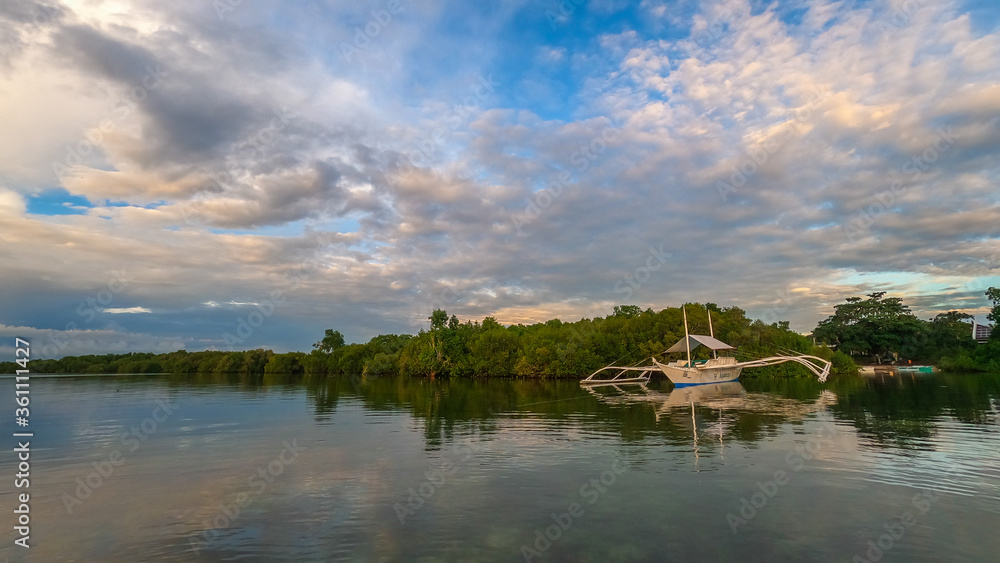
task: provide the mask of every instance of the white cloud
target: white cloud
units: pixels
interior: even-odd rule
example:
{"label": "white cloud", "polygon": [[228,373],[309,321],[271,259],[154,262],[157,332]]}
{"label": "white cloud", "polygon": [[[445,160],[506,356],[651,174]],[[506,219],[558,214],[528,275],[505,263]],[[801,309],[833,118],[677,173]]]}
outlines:
{"label": "white cloud", "polygon": [[13,191],[0,188],[0,210],[6,213],[15,214],[23,214],[27,208],[23,197]]}
{"label": "white cloud", "polygon": [[[5,341],[20,337],[30,342],[32,357],[36,359],[51,359],[65,356],[116,353],[125,353],[137,350],[164,353],[183,349],[192,339],[160,335],[137,333],[106,329],[90,330],[45,330],[27,326],[12,326],[0,324],[0,335]],[[5,357],[13,357],[13,350],[8,349],[9,353]],[[0,346],[0,353],[4,353],[4,348]]]}
{"label": "white cloud", "polygon": [[133,306],[135,307],[115,308],[107,308],[103,309],[102,313],[113,314],[128,314],[151,313],[152,311],[147,308],[139,306]]}
{"label": "white cloud", "polygon": [[[626,301],[656,307],[696,300],[742,305],[757,314],[782,308],[797,330],[809,330],[839,299],[876,288],[904,292],[928,312],[952,306],[981,307],[960,279],[989,279],[996,274],[1000,215],[996,197],[1000,34],[977,32],[952,2],[929,5],[885,35],[878,25],[886,13],[839,3],[813,4],[798,25],[783,20],[780,5],[753,11],[748,1],[714,2],[687,20],[645,1],[642,12],[692,27],[673,41],[632,30],[593,36],[573,52],[563,46],[531,45],[526,59],[546,70],[536,95],[550,99],[564,85],[573,95],[539,101],[506,80],[517,73],[498,65],[504,53],[490,33],[514,20],[475,21],[483,36],[462,51],[460,38],[431,35],[439,10],[417,5],[350,64],[302,39],[320,36],[333,46],[352,34],[348,23],[288,7],[289,33],[267,28],[266,4],[244,6],[221,23],[207,6],[194,11],[138,1],[135,19],[109,4],[71,13],[36,38],[1,81],[0,109],[13,120],[0,132],[1,240],[18,247],[19,269],[5,274],[5,289],[25,297],[0,307],[0,316],[62,329],[69,321],[101,335],[93,346],[147,345],[146,334],[196,347],[218,346],[245,313],[282,290],[288,297],[255,335],[256,343],[307,341],[331,325],[360,340],[381,332],[414,330],[437,305],[466,318],[494,314],[504,322],[578,318]],[[115,121],[92,154],[57,182],[97,204],[86,215],[59,217],[25,215],[25,195],[53,186],[50,164],[106,117]],[[160,63],[171,73],[125,116],[107,102],[141,83],[141,68]],[[82,318],[76,309],[107,291],[111,273],[125,269],[131,282],[96,314]],[[916,175],[903,166],[933,148],[943,127],[957,137]],[[672,258],[640,284],[649,246],[671,248]],[[414,64],[430,54],[449,51],[447,68]],[[477,75],[496,76],[496,90],[476,97]],[[535,205],[538,216],[517,229],[514,218]],[[919,283],[897,281],[898,271],[928,275]],[[573,82],[559,85],[549,76],[556,64]],[[843,228],[860,219],[867,224],[853,236]],[[54,45],[74,46],[67,54],[53,55]],[[719,182],[733,186],[723,199]]]}

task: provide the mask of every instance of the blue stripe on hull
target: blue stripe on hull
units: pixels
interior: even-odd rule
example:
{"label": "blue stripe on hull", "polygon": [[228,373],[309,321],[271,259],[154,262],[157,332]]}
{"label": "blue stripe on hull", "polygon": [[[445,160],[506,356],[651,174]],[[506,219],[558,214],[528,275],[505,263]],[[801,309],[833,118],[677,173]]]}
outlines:
{"label": "blue stripe on hull", "polygon": [[740,378],[738,377],[728,380],[722,381],[715,381],[699,383],[674,383],[674,387],[688,387],[704,385],[709,385],[728,382],[736,381]]}

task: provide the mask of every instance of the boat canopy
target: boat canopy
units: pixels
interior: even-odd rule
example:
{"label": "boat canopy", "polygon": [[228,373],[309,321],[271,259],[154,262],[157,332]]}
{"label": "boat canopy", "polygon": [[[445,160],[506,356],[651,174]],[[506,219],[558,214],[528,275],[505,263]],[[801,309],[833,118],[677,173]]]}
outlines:
{"label": "boat canopy", "polygon": [[[690,335],[686,338],[690,341],[690,349],[693,350],[699,346],[703,345],[712,350],[733,350],[735,348],[711,336],[703,335]],[[665,351],[668,353],[681,352],[688,350],[684,338]]]}

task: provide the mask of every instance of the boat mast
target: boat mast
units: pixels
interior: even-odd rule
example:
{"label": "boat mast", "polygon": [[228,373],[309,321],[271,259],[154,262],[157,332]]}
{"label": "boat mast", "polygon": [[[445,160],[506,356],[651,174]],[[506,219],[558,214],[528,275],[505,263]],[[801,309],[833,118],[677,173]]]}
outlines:
{"label": "boat mast", "polygon": [[684,322],[685,336],[685,340],[687,352],[687,367],[691,367],[691,357],[690,342],[688,330],[688,325],[686,313],[686,307],[682,304],[682,309]]}
{"label": "boat mast", "polygon": [[[706,310],[708,314],[708,320],[710,331],[710,336],[714,339],[714,332],[711,318],[711,314],[710,310],[706,305]],[[717,351],[713,349],[712,354],[713,352],[713,358],[718,358]]]}

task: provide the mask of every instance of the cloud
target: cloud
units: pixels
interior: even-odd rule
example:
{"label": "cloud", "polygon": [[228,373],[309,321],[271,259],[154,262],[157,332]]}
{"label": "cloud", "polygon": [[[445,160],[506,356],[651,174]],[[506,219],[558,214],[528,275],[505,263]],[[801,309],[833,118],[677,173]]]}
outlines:
{"label": "cloud", "polygon": [[149,309],[144,307],[136,306],[135,307],[117,308],[106,308],[101,312],[108,314],[128,314],[149,313],[153,312]]}
{"label": "cloud", "polygon": [[[243,317],[285,295],[245,345],[300,350],[325,328],[337,328],[353,340],[420,328],[435,306],[468,319],[494,315],[504,323],[607,314],[615,303],[631,302],[656,308],[696,300],[745,306],[752,315],[778,311],[798,330],[808,331],[844,297],[882,289],[901,295],[926,315],[952,307],[980,311],[986,300],[969,284],[996,279],[1000,249],[1000,201],[996,200],[1000,34],[975,22],[957,1],[929,4],[900,19],[891,4],[814,3],[803,11],[781,1],[765,8],[735,0],[705,4],[605,3],[577,11],[553,31],[541,7],[513,3],[497,15],[470,5],[410,5],[348,62],[338,49],[378,5],[290,7],[266,2],[243,4],[220,20],[211,8],[133,1],[125,12],[107,3],[65,4],[33,30],[23,10],[0,11],[1,24],[18,30],[19,43],[1,52],[8,67],[0,107],[11,120],[0,134],[0,240],[23,258],[5,278],[5,290],[18,297],[0,306],[2,322],[42,330],[94,332],[93,346],[147,346],[146,336],[195,348],[220,348]],[[57,186],[93,204],[82,216],[27,214],[26,197]],[[475,37],[449,24],[457,16],[468,20]],[[129,282],[117,292],[108,287],[123,269]],[[648,268],[651,251],[668,257]]]}
{"label": "cloud", "polygon": [[[6,341],[13,342],[14,337],[28,340],[31,344],[32,357],[36,359],[51,359],[65,356],[116,353],[125,353],[139,350],[160,353],[175,351],[191,344],[191,339],[176,337],[111,330],[43,330],[28,326],[12,326],[0,324],[0,335]],[[13,345],[0,346],[0,353],[7,357],[14,357]]]}
{"label": "cloud", "polygon": [[12,215],[19,215],[24,213],[26,209],[26,206],[23,198],[18,193],[0,188],[0,210],[1,210]]}

